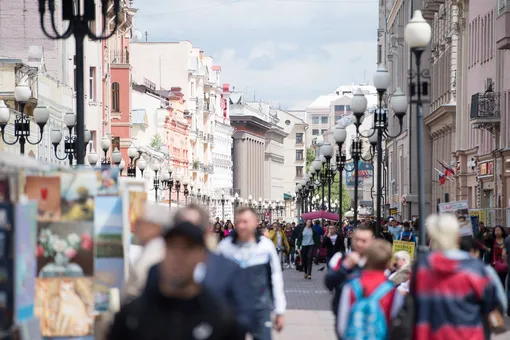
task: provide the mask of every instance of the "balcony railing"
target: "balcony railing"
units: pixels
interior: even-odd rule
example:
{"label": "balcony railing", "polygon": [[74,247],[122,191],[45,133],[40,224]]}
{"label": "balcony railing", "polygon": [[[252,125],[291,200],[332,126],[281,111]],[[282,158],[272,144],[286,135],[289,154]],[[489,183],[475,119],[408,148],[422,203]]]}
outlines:
{"label": "balcony railing", "polygon": [[495,126],[499,124],[501,115],[500,108],[500,93],[488,89],[486,92],[474,94],[471,99],[471,104],[470,119],[473,127],[494,131]]}
{"label": "balcony railing", "polygon": [[152,90],[156,90],[156,84],[148,79],[147,78],[143,78],[144,85],[148,88]]}
{"label": "balcony railing", "polygon": [[506,12],[510,11],[510,0],[498,0],[498,4],[497,8],[498,12],[497,11],[498,16]]}
{"label": "balcony railing", "polygon": [[129,52],[127,51],[113,50],[110,53],[110,60],[112,64],[129,64]]}

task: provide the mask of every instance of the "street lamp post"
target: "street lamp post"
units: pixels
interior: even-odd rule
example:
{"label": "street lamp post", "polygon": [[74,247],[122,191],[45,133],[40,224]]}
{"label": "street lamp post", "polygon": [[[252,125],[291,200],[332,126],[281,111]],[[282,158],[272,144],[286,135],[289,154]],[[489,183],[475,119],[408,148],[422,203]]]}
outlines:
{"label": "street lamp post", "polygon": [[[55,16],[55,12],[56,8],[54,0],[49,0],[46,7],[46,0],[39,0],[39,4],[40,22],[42,30],[47,37],[54,40],[62,39],[66,39],[73,35],[75,39],[76,71],[75,88],[76,86],[76,108],[77,112],[76,143],[77,165],[83,165],[85,156],[85,101],[84,76],[84,40],[86,36],[95,41],[108,39],[114,35],[118,27],[120,21],[118,17],[120,8],[120,0],[113,0],[113,27],[110,33],[106,33],[109,25],[108,11],[110,7],[111,0],[101,0],[102,10],[101,19],[96,19],[96,6],[94,0],[84,0],[83,3],[72,1],[61,1],[62,15],[62,21],[69,21],[68,29],[62,34],[58,32]],[[88,27],[97,20],[101,20],[103,24],[102,35],[96,35],[94,31]],[[48,9],[50,16],[51,26],[54,32],[50,34],[45,25],[45,14]]]}
{"label": "street lamp post", "polygon": [[222,219],[224,222],[225,218],[225,213],[224,209],[225,205],[225,192],[226,191],[222,190],[221,197],[222,213]]}
{"label": "street lamp post", "polygon": [[[412,100],[411,103],[415,103],[417,108],[417,117],[416,121],[417,137],[417,154],[418,186],[419,214],[418,222],[419,234],[419,255],[425,251],[426,243],[426,231],[424,226],[425,210],[424,168],[423,136],[424,122],[422,95],[424,96],[428,95],[428,84],[426,81],[422,82],[422,77],[426,79],[429,78],[428,70],[421,70],[421,56],[431,40],[431,27],[423,17],[421,11],[417,10],[410,21],[406,26],[404,32],[404,37],[412,52],[415,58],[416,69],[415,78],[413,73],[409,75],[411,83],[411,97],[416,96],[416,100]],[[416,81],[414,84],[414,77]]]}
{"label": "street lamp post", "polygon": [[236,210],[239,206],[239,196],[237,192],[236,192],[234,196],[234,206]]}
{"label": "street lamp post", "polygon": [[1,132],[3,142],[8,145],[14,145],[19,143],[21,155],[25,153],[25,147],[26,143],[37,145],[42,141],[43,135],[43,130],[49,118],[49,112],[45,106],[37,105],[33,113],[34,120],[39,128],[39,138],[34,143],[30,139],[30,117],[24,112],[26,104],[29,100],[32,94],[31,90],[23,79],[15,88],[14,95],[19,110],[16,114],[14,125],[14,135],[15,139],[12,142],[7,140],[5,136],[5,129],[10,119],[10,109],[3,100],[0,100],[0,134]]}
{"label": "street lamp post", "polygon": [[[73,166],[73,160],[77,152],[76,135],[73,135],[73,130],[75,130],[76,122],[76,116],[73,112],[69,112],[64,115],[63,119],[66,126],[68,130],[68,136],[64,136],[64,150],[65,156],[61,158],[58,155],[58,147],[62,139],[63,135],[62,131],[59,129],[54,129],[50,132],[50,136],[51,142],[54,148],[55,157],[59,160],[63,161],[67,158],[69,161],[69,165]],[[90,142],[91,138],[91,134],[89,130],[85,128],[85,147]]]}
{"label": "street lamp post", "polygon": [[155,194],[155,202],[159,201],[158,200],[158,190],[160,187],[160,181],[158,177],[158,173],[160,170],[161,166],[159,162],[154,162],[151,167],[153,170],[154,171],[153,188],[149,190],[154,190]]}
{"label": "street lamp post", "polygon": [[[108,136],[103,136],[100,143],[101,145],[101,149],[103,150],[104,154],[104,158],[101,159],[101,166],[105,167],[109,167],[113,163],[119,166],[122,160],[122,155],[116,146],[114,150],[113,149],[111,160],[108,156],[108,150],[109,152],[111,146],[111,142]],[[83,163],[79,163],[77,164],[81,164]],[[90,158],[89,161],[90,163]]]}
{"label": "street lamp post", "polygon": [[139,150],[132,144],[128,149],[128,156],[130,160],[128,167],[127,172],[128,177],[136,177],[136,166],[143,153],[143,152]]}
{"label": "street lamp post", "polygon": [[[189,190],[188,191],[189,182],[187,177],[184,177],[182,180],[183,189],[183,193],[185,197],[185,203],[187,206],[188,202]],[[179,195],[179,192],[176,193]]]}
{"label": "street lamp post", "polygon": [[321,153],[324,157],[326,161],[325,166],[325,171],[324,176],[328,186],[328,206],[327,210],[331,212],[331,190],[330,169],[330,163],[333,153],[333,148],[331,144],[330,143],[326,143],[321,146]]}

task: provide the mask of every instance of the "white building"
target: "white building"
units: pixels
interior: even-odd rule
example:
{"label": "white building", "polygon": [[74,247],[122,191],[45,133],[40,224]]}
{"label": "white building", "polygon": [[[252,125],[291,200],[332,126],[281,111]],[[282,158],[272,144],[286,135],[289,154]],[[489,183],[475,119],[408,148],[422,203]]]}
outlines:
{"label": "white building", "polygon": [[306,172],[306,152],[308,124],[301,118],[294,114],[287,111],[278,110],[278,116],[284,132],[288,134],[284,141],[284,160],[283,171],[285,175],[283,179],[283,183],[285,207],[284,218],[287,221],[295,218],[297,213],[294,202],[295,190],[296,183],[302,179]]}

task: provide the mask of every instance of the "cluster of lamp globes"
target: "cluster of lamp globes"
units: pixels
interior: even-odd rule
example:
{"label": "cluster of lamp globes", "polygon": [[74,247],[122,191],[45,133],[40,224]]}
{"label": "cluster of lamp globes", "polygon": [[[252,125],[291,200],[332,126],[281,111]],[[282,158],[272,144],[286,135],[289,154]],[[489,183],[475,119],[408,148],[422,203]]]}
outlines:
{"label": "cluster of lamp globes", "polygon": [[[315,195],[312,199],[312,203],[321,205],[322,204],[322,200],[320,196],[319,195]],[[331,203],[331,208],[334,212],[339,206],[339,202],[337,198],[336,200]]]}
{"label": "cluster of lamp globes", "polygon": [[[411,49],[419,49],[426,48],[431,39],[431,27],[423,17],[421,11],[416,10],[412,18],[405,28],[404,37],[407,44]],[[319,152],[319,157],[312,162],[309,173],[305,175],[301,181],[299,181],[295,189],[296,194],[308,186],[310,180],[314,175],[322,170],[324,164],[332,158],[334,151],[333,146],[328,143],[324,143],[319,139],[317,143],[320,147]],[[356,118],[356,124],[359,127],[367,109],[367,99],[359,88],[354,94],[351,103],[351,110]],[[399,87],[397,88],[391,97],[391,107],[394,112],[396,117],[401,120],[407,111],[408,105],[408,98]],[[379,93],[384,93],[389,86],[390,77],[386,68],[381,64],[374,76],[373,83]],[[347,132],[343,125],[336,124],[333,133],[333,137],[336,143],[340,148],[346,142]],[[368,138],[371,145],[377,145],[377,134],[373,132],[375,127],[369,130]],[[386,119],[386,115],[383,110],[377,109],[379,123],[381,118]],[[362,150],[351,150],[351,155],[358,151]],[[357,135],[354,140],[360,140]],[[351,147],[357,144],[353,143]],[[331,168],[335,166],[332,163]],[[319,183],[311,183],[317,185]]]}
{"label": "cluster of lamp globes", "polygon": [[[264,200],[260,197],[259,196],[258,203],[258,207],[259,207],[264,210],[269,209],[273,210],[274,209],[283,209],[284,207],[284,203],[280,201],[274,201],[272,202],[268,200]],[[241,206],[245,204],[250,205],[254,205],[255,203],[252,196],[253,195],[249,195],[247,200],[244,199],[237,194],[239,193],[235,193],[234,198],[234,202],[239,204]]]}

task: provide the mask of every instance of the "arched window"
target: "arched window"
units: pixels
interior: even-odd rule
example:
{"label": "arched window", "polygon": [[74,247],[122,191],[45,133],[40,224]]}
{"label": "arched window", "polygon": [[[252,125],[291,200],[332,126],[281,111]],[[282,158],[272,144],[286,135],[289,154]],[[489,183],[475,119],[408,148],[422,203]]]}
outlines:
{"label": "arched window", "polygon": [[120,87],[119,83],[115,82],[111,84],[111,91],[112,99],[111,97],[112,104],[111,102],[112,107],[111,108],[112,112],[120,112],[120,94],[119,89],[120,91]]}

